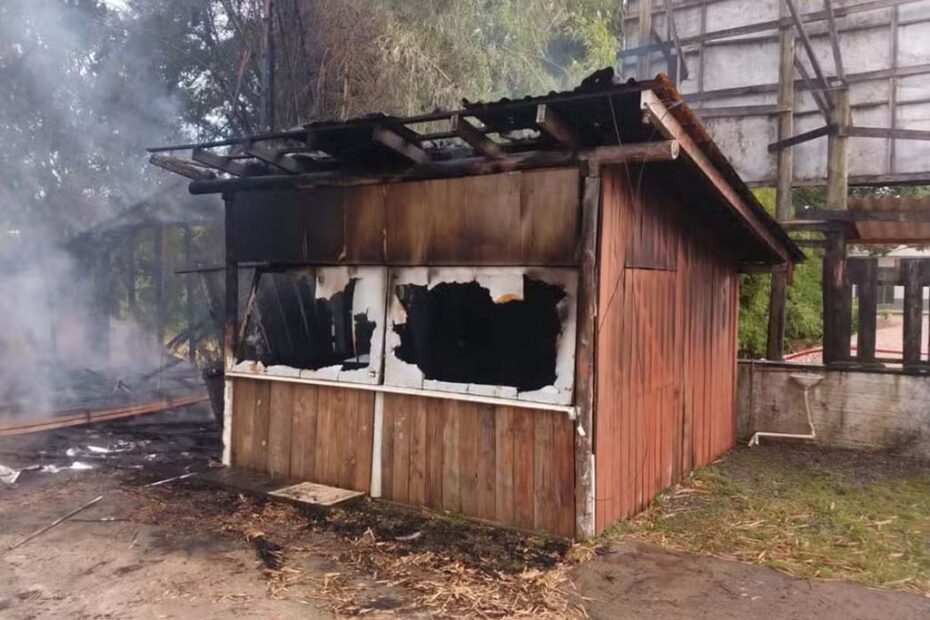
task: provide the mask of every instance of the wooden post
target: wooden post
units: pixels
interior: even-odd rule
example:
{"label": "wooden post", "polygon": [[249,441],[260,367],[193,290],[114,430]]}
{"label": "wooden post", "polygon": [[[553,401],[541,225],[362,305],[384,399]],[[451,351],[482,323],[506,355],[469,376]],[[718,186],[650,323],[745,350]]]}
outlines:
{"label": "wooden post", "polygon": [[[847,362],[850,356],[851,319],[850,294],[845,275],[845,239],[843,233],[829,233],[827,237],[828,245],[823,262],[823,289],[824,363]],[[837,90],[835,96],[835,104],[831,112],[832,130],[828,139],[827,194],[827,209],[845,210],[848,196],[848,160],[847,155],[848,133],[851,117],[847,90]]]}
{"label": "wooden post", "polygon": [[[780,55],[778,103],[782,109],[778,121],[778,140],[783,140],[792,136],[794,132],[793,120],[795,93],[794,87],[795,31],[791,26],[782,26],[779,32]],[[782,361],[783,357],[787,285],[787,270],[773,272],[770,293],[768,332],[767,336],[766,359]],[[777,155],[776,219],[783,221],[792,218],[793,148],[782,148]],[[783,14],[786,9],[782,6]]]}
{"label": "wooden post", "polygon": [[[225,213],[224,221],[225,229],[225,291],[223,344],[224,350],[224,370],[227,371],[234,366],[238,341],[238,304],[239,292],[237,255],[236,250],[232,195],[224,195]],[[232,380],[226,376],[224,380],[223,426],[222,430],[223,442],[223,465],[231,465],[231,451],[233,396]]]}
{"label": "wooden post", "polygon": [[827,209],[845,210],[848,196],[848,130],[851,123],[851,116],[848,90],[842,89],[835,92],[835,105],[831,113],[831,120],[834,127],[828,139],[827,196]]}
{"label": "wooden post", "polygon": [[[652,38],[652,0],[639,0],[639,39],[638,46],[643,47],[649,44]],[[649,75],[651,68],[651,56],[649,51],[643,51],[638,58],[638,62],[637,75],[638,79],[648,79],[655,76]]]}
{"label": "wooden post", "polygon": [[136,308],[137,304],[136,283],[136,264],[135,260],[136,246],[138,240],[135,227],[128,232],[126,243],[125,270],[128,319],[132,320],[135,319],[137,314]]}
{"label": "wooden post", "polygon": [[823,331],[823,360],[825,364],[843,363],[850,360],[851,316],[851,293],[845,273],[846,260],[845,255],[846,251],[844,234],[840,232],[831,232],[826,234],[827,244],[822,267]]}
{"label": "wooden post", "polygon": [[164,333],[164,295],[165,281],[164,272],[165,242],[166,238],[164,225],[158,224],[154,226],[154,252],[152,268],[152,280],[154,289],[155,311],[155,328],[157,344],[160,351],[165,345]]}
{"label": "wooden post", "polygon": [[857,360],[863,363],[875,364],[876,354],[877,306],[878,272],[878,258],[862,260],[862,273],[857,283],[859,309],[858,310],[858,323]]}
{"label": "wooden post", "polygon": [[601,189],[600,166],[595,161],[584,174],[582,192],[582,230],[577,252],[580,266],[576,359],[575,402],[577,410],[576,431],[574,435],[575,457],[575,536],[578,540],[589,538],[595,534],[595,477],[593,445],[594,441],[595,377],[598,272],[597,249],[601,202]]}
{"label": "wooden post", "polygon": [[858,316],[859,324],[857,335],[857,352],[855,358],[857,362],[868,365],[875,365],[877,316],[878,262],[877,258],[856,258],[847,260],[846,268],[847,282],[857,287],[857,294],[859,302]]}
{"label": "wooden post", "polygon": [[274,26],[274,18],[275,4],[274,0],[265,0],[264,24],[265,28],[265,63],[262,84],[262,112],[264,129],[269,132],[275,131],[276,120],[275,115],[276,108],[275,99],[276,80],[275,71],[275,58],[276,50]]}
{"label": "wooden post", "polygon": [[[188,332],[188,346],[189,350],[188,355],[189,361],[196,366],[196,351],[198,342],[195,330],[196,315],[194,302],[195,290],[195,283],[193,275],[187,275],[185,280],[186,288],[186,321]],[[185,264],[188,267],[192,265],[193,246],[193,237],[191,225],[185,225],[184,229],[184,242]]]}
{"label": "wooden post", "polygon": [[113,301],[112,288],[110,280],[111,270],[111,254],[107,245],[97,251],[95,258],[95,293],[97,297],[95,306],[96,316],[94,320],[95,328],[94,337],[97,341],[98,349],[103,355],[105,360],[109,363],[110,355],[109,341],[110,329],[110,318],[113,311]]}
{"label": "wooden post", "polygon": [[922,301],[922,288],[919,273],[919,261],[903,259],[901,263],[901,281],[904,286],[903,329],[903,355],[905,367],[915,367],[921,364]]}

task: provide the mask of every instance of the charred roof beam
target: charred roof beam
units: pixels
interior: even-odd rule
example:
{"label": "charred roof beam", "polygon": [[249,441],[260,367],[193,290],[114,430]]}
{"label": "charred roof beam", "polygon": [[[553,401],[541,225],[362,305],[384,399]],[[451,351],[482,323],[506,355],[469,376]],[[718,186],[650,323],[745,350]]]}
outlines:
{"label": "charred roof beam", "polygon": [[194,148],[191,157],[194,161],[209,167],[234,176],[242,176],[246,175],[246,166],[228,157],[221,156],[202,148]]}
{"label": "charred roof beam", "polygon": [[171,156],[156,154],[150,155],[149,162],[153,165],[168,171],[185,177],[194,180],[209,180],[217,177],[214,173],[192,162]]}
{"label": "charred roof beam", "polygon": [[536,113],[536,124],[539,129],[557,142],[573,151],[579,150],[582,145],[582,141],[576,129],[548,104],[542,103],[537,106]]}
{"label": "charred roof beam", "polygon": [[299,162],[292,157],[263,143],[252,142],[246,145],[245,152],[251,156],[289,174],[298,174],[305,171]]}
{"label": "charred roof beam", "polygon": [[460,114],[456,114],[451,117],[451,131],[458,137],[474,149],[477,153],[493,159],[499,159],[505,156],[505,153],[501,146],[489,138],[479,129]]}
{"label": "charred roof beam", "polygon": [[421,165],[429,163],[431,159],[429,155],[418,143],[415,132],[403,127],[392,127],[385,125],[378,125],[372,131],[372,141],[385,147],[413,164]]}

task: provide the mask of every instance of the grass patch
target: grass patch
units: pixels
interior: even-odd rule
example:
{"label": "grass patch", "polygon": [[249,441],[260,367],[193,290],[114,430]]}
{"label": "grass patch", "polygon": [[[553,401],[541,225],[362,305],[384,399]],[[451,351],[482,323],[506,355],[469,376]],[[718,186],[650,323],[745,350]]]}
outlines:
{"label": "grass patch", "polygon": [[693,474],[685,482],[661,496],[646,512],[609,530],[606,538],[633,538],[688,552],[705,554],[768,565],[796,576],[857,581],[869,585],[905,590],[930,596],[930,475],[926,467],[894,457],[847,452],[766,446],[751,449],[739,448],[718,462]]}

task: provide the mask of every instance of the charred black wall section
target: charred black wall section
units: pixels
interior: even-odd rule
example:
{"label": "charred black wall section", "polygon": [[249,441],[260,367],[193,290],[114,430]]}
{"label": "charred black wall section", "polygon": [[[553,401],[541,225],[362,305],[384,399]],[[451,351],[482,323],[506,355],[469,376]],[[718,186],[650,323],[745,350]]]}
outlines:
{"label": "charred black wall section", "polygon": [[441,283],[434,286],[406,285],[397,286],[395,292],[407,315],[407,323],[393,326],[402,343],[393,351],[400,360],[419,366],[427,379],[450,382],[510,386],[522,391],[531,391],[553,384],[556,378],[557,341],[562,328],[557,304],[566,296],[563,288],[524,276],[524,299],[499,303],[491,298],[489,290],[476,282],[458,283]]}
{"label": "charred black wall section", "polygon": [[352,314],[354,292],[357,280],[352,278],[343,290],[328,298],[316,299],[316,279],[311,276],[286,272],[281,273],[267,272],[261,275],[256,293],[255,302],[245,336],[240,346],[238,360],[255,360],[267,365],[282,365],[313,370],[340,364],[343,370],[363,369],[369,365],[371,339],[376,324],[364,313]]}

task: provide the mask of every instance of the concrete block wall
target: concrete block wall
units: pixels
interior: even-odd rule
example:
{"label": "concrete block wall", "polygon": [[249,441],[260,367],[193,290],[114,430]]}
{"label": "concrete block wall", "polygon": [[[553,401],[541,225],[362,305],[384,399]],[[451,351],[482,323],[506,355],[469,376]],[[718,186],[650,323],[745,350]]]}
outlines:
{"label": "concrete block wall", "polygon": [[[840,370],[814,365],[742,361],[738,369],[738,396],[737,437],[745,442],[756,432],[764,431],[802,434],[808,432],[802,385],[791,378],[791,374],[808,373],[823,376],[822,380],[810,390],[810,406],[817,437],[813,442],[821,445],[844,448],[884,451],[930,460],[930,377],[889,371]],[[762,438],[763,442],[780,440]]]}

